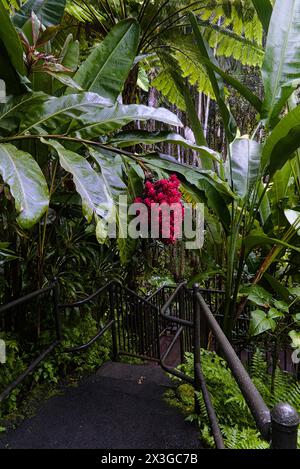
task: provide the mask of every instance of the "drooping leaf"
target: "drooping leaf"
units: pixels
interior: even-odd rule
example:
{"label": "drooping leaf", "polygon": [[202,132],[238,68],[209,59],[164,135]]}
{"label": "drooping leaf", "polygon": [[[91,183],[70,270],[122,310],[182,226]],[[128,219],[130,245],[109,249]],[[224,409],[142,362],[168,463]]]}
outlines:
{"label": "drooping leaf", "polygon": [[178,117],[173,113],[164,108],[155,108],[142,105],[124,105],[116,104],[115,106],[102,109],[87,113],[78,118],[70,130],[79,138],[93,138],[117,130],[133,121],[139,121],[154,120],[178,127],[182,127],[182,124]]}
{"label": "drooping leaf", "polygon": [[262,157],[262,169],[267,169],[271,177],[275,172],[283,167],[287,160],[293,157],[294,153],[300,146],[300,106],[299,106],[292,110],[279,122],[265,142]]}
{"label": "drooping leaf", "polygon": [[[274,308],[270,308],[268,312],[267,317],[270,319],[277,319],[283,317],[284,317],[284,313],[278,310],[276,304],[275,305],[276,307]],[[281,303],[279,302],[274,302],[277,303]],[[288,309],[287,310],[288,312]]]}
{"label": "drooping leaf", "polygon": [[299,82],[300,76],[300,45],[299,41],[300,29],[300,0],[290,0],[280,1],[275,2],[271,18],[267,39],[265,55],[262,71],[265,93],[265,97],[263,105],[263,116],[272,129],[278,121],[278,117],[283,107]]}
{"label": "drooping leaf", "polygon": [[[275,173],[272,179],[271,191],[269,192],[272,203],[276,204],[278,208],[280,205],[287,195],[290,179],[292,174],[292,170],[291,163],[288,161],[282,168]],[[279,217],[279,212],[278,215]]]}
{"label": "drooping leaf", "polygon": [[132,66],[137,53],[139,38],[139,25],[135,19],[127,19],[118,23],[109,33],[105,38],[91,53],[87,59],[80,67],[74,77],[74,79],[84,90],[95,92],[111,101],[113,105],[121,92]]}
{"label": "drooping leaf", "polygon": [[13,17],[14,24],[21,29],[30,17],[32,10],[36,14],[42,23],[46,27],[60,24],[65,10],[66,0],[28,0],[17,13]]}
{"label": "drooping leaf", "polygon": [[108,104],[107,100],[94,93],[80,93],[57,97],[50,97],[45,101],[42,104],[33,100],[28,105],[25,112],[24,112],[20,127],[21,133],[40,133],[51,132],[54,134],[67,132],[72,119],[77,119],[89,110],[94,110],[101,109]]}
{"label": "drooping leaf", "polygon": [[107,191],[116,204],[120,195],[126,195],[126,189],[127,189],[122,177],[123,175],[123,167],[121,155],[117,155],[112,152],[104,150],[100,150],[93,147],[89,147],[90,154],[97,164],[99,168],[101,174]]}
{"label": "drooping leaf", "polygon": [[82,203],[83,213],[89,223],[92,221],[93,215],[96,215],[102,218],[106,216],[111,209],[113,203],[101,176],[96,172],[84,157],[63,147],[60,143],[54,140],[48,141],[43,139],[42,142],[48,145],[55,149],[58,154],[61,166],[68,172],[72,174],[74,183],[77,191],[80,195],[82,199]]}
{"label": "drooping leaf", "polygon": [[47,74],[51,76],[64,85],[69,87],[73,89],[74,90],[83,91],[83,90],[80,85],[68,75],[64,73],[57,73],[50,71],[46,71]]}
{"label": "drooping leaf", "polygon": [[275,245],[282,246],[288,249],[291,249],[300,252],[300,248],[296,246],[294,246],[279,239],[275,238],[271,238],[269,237],[261,231],[257,230],[253,230],[244,240],[244,242],[246,250],[246,257],[254,248],[261,247],[267,245],[271,245],[269,246]]}
{"label": "drooping leaf", "polygon": [[150,132],[136,130],[138,131],[132,131],[122,132],[110,138],[107,142],[120,148],[124,148],[129,147],[135,145],[154,145],[160,143],[168,143],[181,146],[185,148],[191,149],[201,154],[203,153],[208,156],[217,161],[220,161],[220,157],[218,153],[206,147],[197,145],[186,139],[179,134],[166,131]]}
{"label": "drooping leaf", "polygon": [[[289,313],[289,305],[284,301],[279,300],[275,300],[274,303],[274,307],[281,312]],[[275,314],[273,310],[272,312],[274,314]],[[271,313],[271,310],[270,311]]]}
{"label": "drooping leaf", "polygon": [[17,72],[21,75],[25,75],[25,68],[23,56],[23,49],[22,44],[15,28],[6,10],[0,1],[0,37],[10,59],[11,63]]}
{"label": "drooping leaf", "polygon": [[[127,219],[124,220],[123,212],[127,213],[127,207],[121,208],[124,201],[120,198],[130,195],[128,189],[123,180],[123,173],[124,167],[122,157],[110,151],[103,150],[99,151],[98,149],[88,147],[91,155],[97,163],[108,190],[114,202],[114,213],[116,218],[117,242],[121,263],[125,265],[131,262],[137,245],[137,240],[127,236]],[[127,202],[130,202],[129,197]]]}
{"label": "drooping leaf", "polygon": [[264,273],[264,279],[268,282],[272,289],[275,293],[280,295],[282,299],[286,302],[290,302],[290,293],[289,291],[279,280],[267,273]]}
{"label": "drooping leaf", "polygon": [[42,108],[44,103],[48,100],[48,96],[46,94],[39,92],[35,93],[28,93],[20,97],[12,96],[7,97],[6,104],[0,104],[0,129],[5,130],[8,134],[12,133],[16,133],[19,129],[20,123],[23,118],[24,120],[24,115],[31,106],[34,108]]}
{"label": "drooping leaf", "polygon": [[253,140],[244,137],[242,138],[238,138],[233,141],[231,145],[231,171],[233,187],[237,194],[242,198],[248,197],[251,195],[251,191],[259,176],[261,149],[261,145]]}
{"label": "drooping leaf", "polygon": [[20,226],[25,229],[28,229],[38,222],[47,209],[49,202],[49,193],[46,181],[40,168],[31,155],[18,149],[14,146],[10,144],[0,144],[0,173],[4,182],[10,187],[11,194],[14,198],[16,210],[19,214],[17,220]]}

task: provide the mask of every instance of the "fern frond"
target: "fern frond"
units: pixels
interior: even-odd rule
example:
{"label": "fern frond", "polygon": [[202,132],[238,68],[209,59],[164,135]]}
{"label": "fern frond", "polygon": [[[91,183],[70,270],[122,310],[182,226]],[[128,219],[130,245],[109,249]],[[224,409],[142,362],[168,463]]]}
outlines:
{"label": "fern frond", "polygon": [[229,449],[267,449],[269,446],[269,444],[261,439],[260,434],[255,430],[251,428],[244,428],[240,429],[236,424],[234,427],[221,426],[221,429],[224,439],[225,446]]}
{"label": "fern frond", "polygon": [[96,19],[101,22],[105,19],[101,14],[99,10],[94,7],[90,2],[87,8],[84,2],[80,3],[68,0],[65,11],[72,17],[81,23],[92,22]]}
{"label": "fern frond", "polygon": [[227,29],[218,27],[219,26],[207,24],[205,31],[205,36],[210,46],[211,47],[216,50],[216,56],[223,57],[231,57],[245,65],[254,66],[260,66],[262,63],[264,55],[263,49],[259,47],[255,44],[243,37],[238,35]]}
{"label": "fern frond", "polygon": [[179,92],[177,87],[172,77],[172,73],[164,68],[152,82],[152,86],[162,93],[165,98],[172,104],[176,105],[177,108],[185,111],[186,109],[185,103],[183,95]]}
{"label": "fern frond", "polygon": [[206,70],[202,63],[199,60],[199,56],[191,51],[176,51],[174,56],[178,63],[181,69],[183,78],[188,78],[191,85],[196,86],[198,91],[203,93],[210,98],[215,99],[215,95],[210,81],[207,75]]}

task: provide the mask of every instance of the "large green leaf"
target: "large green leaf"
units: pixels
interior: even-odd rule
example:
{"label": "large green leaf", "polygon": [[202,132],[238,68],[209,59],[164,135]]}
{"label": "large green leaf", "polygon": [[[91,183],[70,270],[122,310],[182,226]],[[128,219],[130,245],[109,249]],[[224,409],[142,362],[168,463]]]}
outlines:
{"label": "large green leaf", "polygon": [[270,246],[277,245],[282,247],[300,252],[300,248],[292,245],[281,240],[276,238],[271,238],[269,237],[261,231],[257,230],[253,230],[244,240],[244,244],[246,249],[245,252],[246,257],[254,248],[256,248],[268,245]]}
{"label": "large green leaf", "polygon": [[265,272],[263,278],[268,282],[271,287],[273,291],[277,295],[279,294],[284,301],[288,303],[290,303],[290,294],[288,288],[287,288],[278,280],[269,274]]}
{"label": "large green leaf", "polygon": [[271,0],[252,0],[253,3],[259,18],[263,26],[265,32],[267,35],[268,31],[272,13],[272,5],[270,1]]}
{"label": "large green leaf", "polygon": [[127,19],[118,23],[105,38],[92,52],[84,63],[80,67],[73,79],[83,88],[88,91],[92,91],[110,100],[113,104],[122,90],[133,63],[136,56],[139,40],[139,24],[133,19]]}
{"label": "large green leaf", "polygon": [[93,147],[89,147],[90,154],[97,164],[99,168],[101,174],[107,191],[110,195],[113,200],[117,203],[119,196],[126,194],[127,188],[123,180],[123,164],[121,156],[105,150],[100,150]]}
{"label": "large green leaf", "polygon": [[57,97],[50,97],[45,101],[41,103],[38,101],[33,100],[29,102],[26,108],[23,106],[24,112],[20,127],[21,133],[40,133],[51,132],[55,134],[60,133],[66,133],[73,119],[78,119],[80,115],[84,114],[89,111],[101,109],[108,104],[107,99],[103,98],[97,94],[93,93],[80,93]]}
{"label": "large green leaf", "polygon": [[295,210],[287,209],[284,212],[286,217],[289,222],[297,232],[297,233],[300,237],[300,212]]}
{"label": "large green leaf", "polygon": [[49,194],[47,184],[41,170],[38,165],[30,154],[23,151],[19,150],[14,146],[10,144],[0,144],[0,173],[4,182],[10,187],[11,194],[14,197],[16,209],[19,214],[17,220],[20,226],[25,229],[29,229],[40,219],[47,209],[49,202]]}
{"label": "large green leaf", "polygon": [[277,0],[274,6],[267,39],[265,57],[262,70],[265,92],[265,98],[263,106],[263,115],[271,129],[278,121],[278,117],[283,107],[299,82],[300,76],[300,44],[299,40],[300,32],[300,0]]}
{"label": "large green leaf", "polygon": [[233,141],[231,145],[231,171],[233,187],[236,193],[242,198],[249,197],[252,189],[254,185],[257,181],[259,176],[261,149],[260,144],[253,140],[244,137],[242,138],[238,138]]}
{"label": "large green leaf", "polygon": [[12,22],[2,2],[0,2],[0,37],[5,47],[11,62],[16,71],[21,75],[25,75],[25,68],[23,56],[23,48],[20,39]]}
{"label": "large green leaf", "polygon": [[75,72],[79,64],[80,56],[80,45],[78,40],[73,41],[73,35],[69,34],[66,39],[65,43],[61,52],[61,62],[65,67],[70,69]]}
{"label": "large green leaf", "polygon": [[83,213],[89,223],[95,214],[102,218],[105,217],[112,207],[113,203],[111,198],[100,174],[96,172],[85,158],[74,152],[66,149],[59,143],[53,140],[50,142],[43,139],[42,142],[54,148],[58,154],[61,166],[68,172],[72,174],[76,189],[82,199]]}
{"label": "large green leaf", "polygon": [[255,336],[263,333],[270,330],[274,331],[276,327],[276,323],[273,318],[268,315],[265,311],[261,310],[256,310],[252,312],[251,313],[250,327],[249,332],[251,336]]}
{"label": "large green leaf", "polygon": [[264,169],[268,167],[268,171],[271,176],[278,170],[284,166],[288,159],[294,156],[294,152],[300,147],[300,105],[287,114],[274,129],[264,145],[262,157],[262,168]]}
{"label": "large green leaf", "polygon": [[[225,101],[224,83],[219,74],[216,74],[213,69],[205,64],[207,73],[211,82],[223,121],[227,137],[229,142],[233,141],[236,135],[236,123]],[[200,55],[204,57],[204,59],[209,60],[217,66],[219,66],[213,54],[205,40],[198,25],[196,16],[192,13],[189,13],[189,16],[199,50]]]}
{"label": "large green leaf", "polygon": [[31,16],[32,10],[36,14],[42,23],[46,27],[60,24],[65,10],[66,0],[28,0],[16,14],[14,15],[13,20],[16,26],[22,28],[27,21]]}
{"label": "large green leaf", "polygon": [[155,108],[142,105],[124,105],[116,104],[115,106],[90,112],[79,117],[76,122],[74,121],[70,130],[78,137],[83,138],[93,138],[119,129],[133,121],[139,121],[154,120],[178,127],[182,127],[182,124],[178,117],[173,113],[164,108]]}
{"label": "large green leaf", "polygon": [[278,208],[287,195],[290,179],[292,175],[292,170],[291,163],[288,161],[281,169],[277,171],[272,180],[272,185],[270,193],[273,203],[275,203]]}
{"label": "large green leaf", "polygon": [[176,173],[180,179],[189,184],[191,189],[192,187],[196,193],[196,196],[200,196],[202,200],[206,202],[209,207],[214,210],[219,217],[225,229],[227,229],[230,223],[230,216],[227,204],[233,197],[229,186],[225,183],[212,171],[201,170],[185,165],[181,164],[174,158],[164,155],[152,155],[154,154],[141,158],[142,162],[153,170],[162,169],[170,173]]}
{"label": "large green leaf", "polygon": [[[121,156],[109,151],[96,149],[90,147],[89,150],[91,155],[97,163],[102,176],[105,182],[108,191],[113,199],[115,206],[116,221],[118,232],[117,242],[121,263],[125,265],[132,261],[132,258],[136,250],[137,240],[127,236],[127,220],[124,220],[126,227],[122,222],[120,212],[120,196],[128,195],[128,189],[123,180],[123,173],[126,166],[123,164],[123,160]],[[137,164],[133,162],[133,166],[127,172],[127,177],[131,170]],[[107,234],[107,228],[104,228],[102,236]],[[100,227],[104,227],[98,222],[98,232]],[[128,186],[130,185],[130,181],[128,181]]]}
{"label": "large green leaf", "polygon": [[20,123],[24,118],[28,110],[31,106],[36,107],[42,109],[44,104],[49,98],[46,94],[40,92],[36,93],[29,93],[20,97],[12,96],[7,97],[6,104],[0,104],[0,129],[2,129],[8,134],[12,133],[16,133],[19,129]]}
{"label": "large green leaf", "polygon": [[188,149],[191,149],[199,153],[209,157],[217,161],[220,161],[220,155],[216,152],[204,146],[200,146],[191,142],[192,141],[187,140],[179,134],[166,131],[150,132],[136,130],[138,131],[130,131],[122,132],[118,134],[111,137],[107,142],[111,144],[120,148],[130,147],[134,145],[154,145],[160,143],[167,143],[181,146]]}

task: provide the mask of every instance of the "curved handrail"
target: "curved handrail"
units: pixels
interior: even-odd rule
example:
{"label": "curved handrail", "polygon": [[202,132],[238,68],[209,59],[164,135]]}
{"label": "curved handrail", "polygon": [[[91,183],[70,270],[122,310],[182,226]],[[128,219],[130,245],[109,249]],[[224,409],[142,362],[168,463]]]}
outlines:
{"label": "curved handrail", "polygon": [[109,282],[93,293],[87,297],[81,300],[79,300],[73,303],[59,304],[59,308],[63,309],[68,308],[73,308],[81,306],[88,303],[100,294],[105,290],[112,284],[116,283],[117,282],[122,283],[117,280],[118,279],[114,279]]}
{"label": "curved handrail", "polygon": [[149,305],[151,305],[151,307],[156,307],[146,298],[144,298],[139,295],[135,292],[124,285],[123,284],[119,279],[115,278],[114,278],[107,283],[96,291],[87,297],[81,300],[75,301],[74,303],[58,304],[59,308],[63,309],[68,308],[76,308],[88,303],[103,292],[104,291],[110,286],[116,284],[120,286],[126,291],[138,299]]}
{"label": "curved handrail", "polygon": [[106,324],[106,325],[102,327],[92,339],[86,343],[76,347],[69,348],[65,348],[62,352],[68,353],[72,353],[81,351],[85,350],[95,343],[99,338],[103,336],[106,331],[115,323],[114,319],[110,321]]}
{"label": "curved handrail", "polygon": [[198,291],[196,297],[202,312],[209,326],[218,342],[224,357],[227,361],[228,365],[234,376],[253,416],[260,432],[266,440],[270,440],[271,413],[253,382],[236,354],[232,346],[221,328],[201,295]]}
{"label": "curved handrail", "polygon": [[56,282],[54,282],[47,287],[37,290],[22,297],[12,301],[4,305],[0,305],[0,313],[6,312],[7,311],[19,305],[26,303],[35,298],[43,295],[50,291],[54,291],[53,290],[56,286]]}

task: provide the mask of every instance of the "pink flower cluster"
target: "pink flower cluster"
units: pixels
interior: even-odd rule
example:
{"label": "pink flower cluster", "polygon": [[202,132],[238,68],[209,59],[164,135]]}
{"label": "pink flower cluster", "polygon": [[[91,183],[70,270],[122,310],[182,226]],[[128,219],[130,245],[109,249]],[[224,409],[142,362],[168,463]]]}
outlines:
{"label": "pink flower cluster", "polygon": [[[154,222],[159,223],[159,237],[165,245],[174,244],[179,237],[181,232],[182,222],[184,213],[184,209],[181,198],[181,194],[179,190],[180,182],[176,175],[171,175],[169,179],[162,179],[155,182],[146,181],[142,197],[137,197],[134,202],[137,203],[143,203],[148,208],[148,221],[151,227],[151,219],[154,215],[155,219]],[[172,206],[168,213],[170,213],[170,219],[166,223],[166,216],[164,216],[164,207],[168,206]]]}

